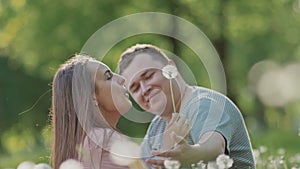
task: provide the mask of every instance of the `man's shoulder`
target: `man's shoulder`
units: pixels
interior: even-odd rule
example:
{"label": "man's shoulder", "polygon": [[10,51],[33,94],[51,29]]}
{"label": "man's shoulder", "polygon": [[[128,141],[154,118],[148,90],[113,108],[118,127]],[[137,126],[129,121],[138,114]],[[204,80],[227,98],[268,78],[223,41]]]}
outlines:
{"label": "man's shoulder", "polygon": [[221,93],[218,91],[211,89],[199,86],[193,86],[194,90],[194,97],[196,93],[196,95],[202,94],[203,95],[211,95],[209,96],[214,95],[220,97],[228,98],[225,94]]}
{"label": "man's shoulder", "polygon": [[151,122],[148,129],[147,133],[150,137],[152,134],[156,134],[162,132],[163,132],[167,122],[159,116],[155,116]]}
{"label": "man's shoulder", "polygon": [[[193,94],[187,104],[193,104],[201,102],[202,104],[209,103],[209,105],[212,101],[214,104],[225,103],[235,105],[231,100],[231,99],[226,96],[225,94],[218,92],[218,91],[203,87],[198,86],[194,86],[194,90]],[[192,105],[188,105],[190,106]]]}
{"label": "man's shoulder", "polygon": [[167,122],[161,117],[157,115],[157,116],[154,117],[151,122],[150,127],[156,127],[161,125]]}

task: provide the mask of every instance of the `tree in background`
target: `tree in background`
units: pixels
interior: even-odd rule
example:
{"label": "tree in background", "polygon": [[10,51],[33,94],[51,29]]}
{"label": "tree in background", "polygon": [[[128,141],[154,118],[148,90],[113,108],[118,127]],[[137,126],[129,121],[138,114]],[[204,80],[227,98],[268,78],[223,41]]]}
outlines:
{"label": "tree in background", "polygon": [[[229,97],[235,101],[241,109],[251,130],[255,131],[272,128],[285,128],[289,130],[297,130],[299,117],[299,102],[290,102],[281,106],[268,105],[262,100],[248,77],[249,72],[258,61],[270,60],[283,66],[300,60],[300,0],[278,0],[262,1],[258,0],[246,1],[220,0],[203,1],[189,0],[160,1],[146,0],[142,2],[137,0],[85,1],[75,0],[53,1],[47,0],[37,1],[15,0],[6,1],[0,0],[0,7],[0,137],[3,153],[6,146],[3,136],[12,131],[18,131],[12,133],[21,133],[22,128],[27,128],[39,134],[48,123],[48,114],[50,106],[51,95],[49,91],[53,74],[57,67],[67,59],[70,54],[79,52],[85,42],[93,33],[106,24],[120,17],[135,13],[148,11],[170,13],[190,21],[202,30],[212,42],[219,54],[225,68]],[[105,56],[104,61],[114,69],[119,55],[128,47],[136,43],[152,43],[166,49],[181,57],[189,66],[196,76],[198,84],[209,87],[209,82],[205,69],[199,66],[199,62],[191,57],[194,53],[184,44],[174,39],[158,35],[148,34],[129,38],[119,43]],[[126,121],[120,126],[129,126],[127,130],[132,131],[133,125],[123,125],[132,123]],[[37,100],[39,101],[31,110],[21,115],[17,115],[34,105]],[[176,23],[170,26],[170,31],[176,34]],[[45,96],[39,99],[45,92],[49,92]],[[38,141],[38,134],[33,134]]]}

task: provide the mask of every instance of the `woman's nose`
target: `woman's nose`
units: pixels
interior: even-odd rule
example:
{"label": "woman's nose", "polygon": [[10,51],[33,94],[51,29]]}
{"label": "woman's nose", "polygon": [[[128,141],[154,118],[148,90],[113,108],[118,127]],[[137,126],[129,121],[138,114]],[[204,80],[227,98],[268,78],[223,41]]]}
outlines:
{"label": "woman's nose", "polygon": [[120,85],[124,85],[125,81],[125,78],[123,76],[116,74],[115,76],[117,77],[117,81]]}

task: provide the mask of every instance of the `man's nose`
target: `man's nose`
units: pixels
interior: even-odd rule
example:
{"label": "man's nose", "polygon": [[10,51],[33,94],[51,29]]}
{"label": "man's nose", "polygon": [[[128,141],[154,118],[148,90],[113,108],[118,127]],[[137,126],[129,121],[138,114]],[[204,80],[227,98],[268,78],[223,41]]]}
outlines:
{"label": "man's nose", "polygon": [[145,84],[144,82],[140,82],[141,89],[142,93],[143,96],[148,95],[151,87],[150,86]]}

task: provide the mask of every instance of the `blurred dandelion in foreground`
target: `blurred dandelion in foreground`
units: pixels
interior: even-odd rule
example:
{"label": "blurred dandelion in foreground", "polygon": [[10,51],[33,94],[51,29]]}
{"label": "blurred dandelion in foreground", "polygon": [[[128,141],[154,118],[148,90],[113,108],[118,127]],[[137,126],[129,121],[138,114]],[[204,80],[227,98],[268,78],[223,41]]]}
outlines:
{"label": "blurred dandelion in foreground", "polygon": [[81,163],[80,162],[73,159],[69,159],[65,161],[60,165],[59,169],[83,169],[83,167]]}
{"label": "blurred dandelion in foreground", "polygon": [[218,169],[218,164],[217,166],[216,162],[210,161],[212,162],[208,162],[207,167],[207,169]]}
{"label": "blurred dandelion in foreground", "polygon": [[261,158],[260,157],[260,151],[256,149],[253,149],[254,163],[257,165],[264,163],[263,162]]}
{"label": "blurred dandelion in foreground", "polygon": [[219,169],[227,169],[231,167],[232,167],[233,163],[233,161],[228,155],[222,154],[218,156],[216,160],[216,163]]}
{"label": "blurred dandelion in foreground", "polygon": [[267,150],[268,150],[266,146],[260,146],[259,149],[259,151],[261,154],[267,152]]}
{"label": "blurred dandelion in foreground", "polygon": [[285,149],[283,148],[279,148],[277,151],[278,154],[280,155],[284,155],[285,153]]}
{"label": "blurred dandelion in foreground", "polygon": [[52,169],[51,166],[45,163],[38,163],[40,164],[36,164],[33,169]]}
{"label": "blurred dandelion in foreground", "polygon": [[17,169],[33,169],[35,165],[36,164],[30,161],[25,161],[21,163],[17,166]]}
{"label": "blurred dandelion in foreground", "polygon": [[116,164],[123,166],[128,166],[132,163],[136,161],[139,157],[140,148],[139,145],[133,142],[127,141],[115,141],[112,145],[110,150],[110,154],[112,161]]}
{"label": "blurred dandelion in foreground", "polygon": [[206,169],[206,165],[202,160],[200,161],[196,164],[193,164],[191,165],[192,169]]}
{"label": "blurred dandelion in foreground", "polygon": [[164,165],[166,169],[179,169],[181,164],[180,163],[179,161],[175,160],[170,160],[166,159],[168,160],[164,160]]}

